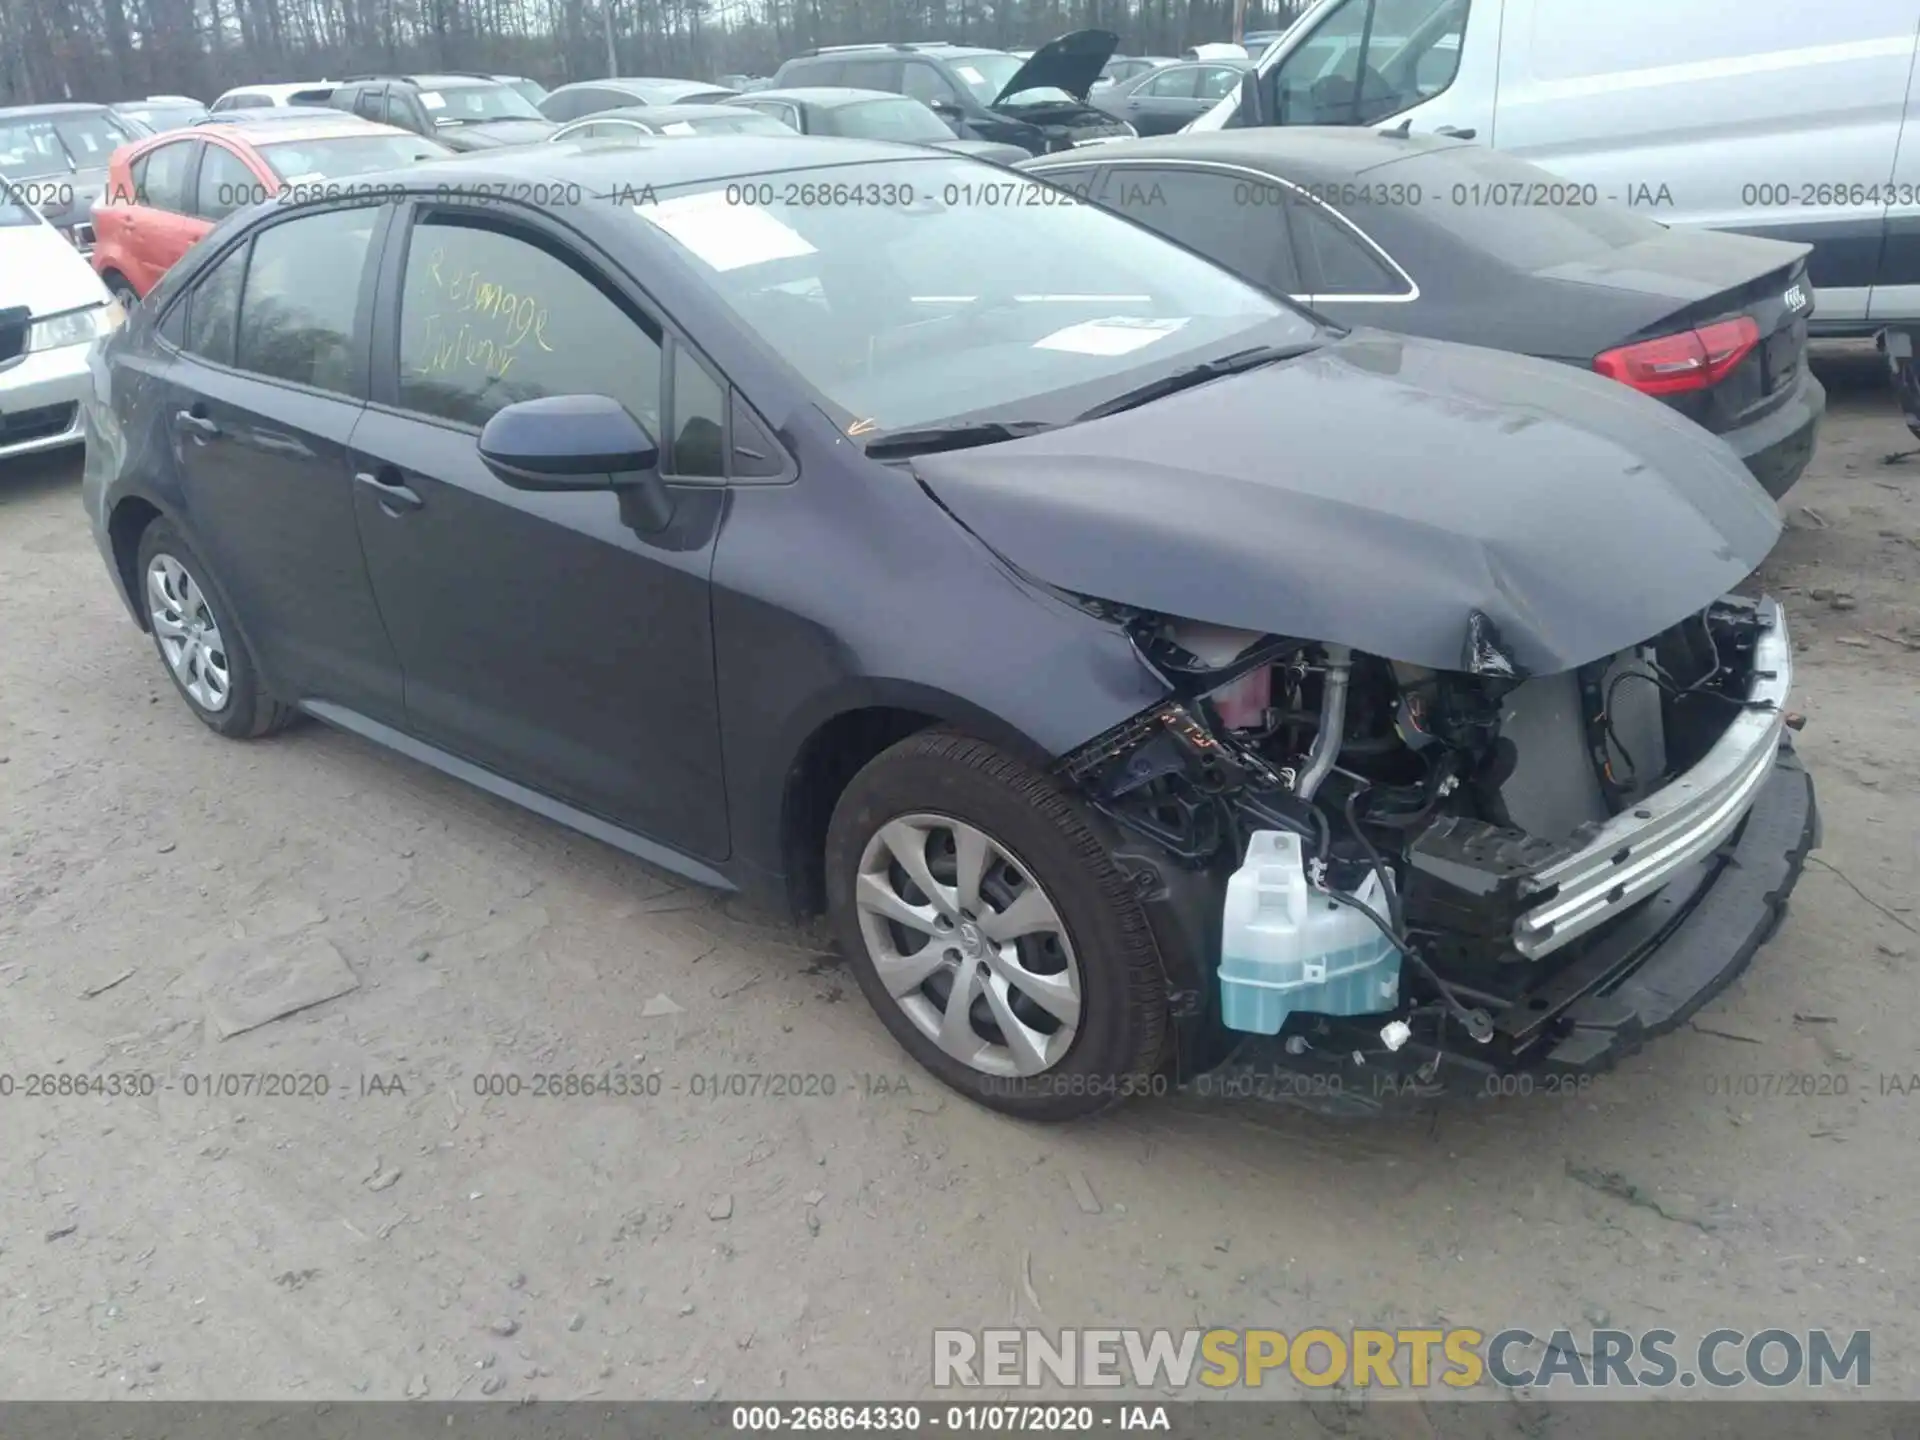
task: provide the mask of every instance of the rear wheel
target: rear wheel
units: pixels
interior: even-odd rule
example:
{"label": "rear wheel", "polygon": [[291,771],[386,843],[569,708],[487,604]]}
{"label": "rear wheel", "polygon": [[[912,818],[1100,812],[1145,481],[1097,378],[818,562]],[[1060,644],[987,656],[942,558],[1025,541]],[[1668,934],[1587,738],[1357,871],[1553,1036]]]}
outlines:
{"label": "rear wheel", "polygon": [[960,1092],[1011,1115],[1046,1120],[1077,1118],[1149,1089],[1158,1066],[1167,1025],[1165,987],[1147,920],[1086,814],[1049,779],[988,744],[950,733],[928,731],[893,746],[857,774],[840,799],[829,828],[826,857],[830,919],[865,994],[891,1033],[928,1070]]}
{"label": "rear wheel", "polygon": [[140,297],[126,278],[115,271],[109,271],[103,278],[109,291],[122,308],[130,312],[140,304]]}
{"label": "rear wheel", "polygon": [[138,553],[141,599],[158,654],[179,693],[203,724],[225,737],[242,738],[263,736],[285,728],[297,712],[266,695],[259,686],[256,669],[202,562],[168,521],[156,520],[142,535]]}

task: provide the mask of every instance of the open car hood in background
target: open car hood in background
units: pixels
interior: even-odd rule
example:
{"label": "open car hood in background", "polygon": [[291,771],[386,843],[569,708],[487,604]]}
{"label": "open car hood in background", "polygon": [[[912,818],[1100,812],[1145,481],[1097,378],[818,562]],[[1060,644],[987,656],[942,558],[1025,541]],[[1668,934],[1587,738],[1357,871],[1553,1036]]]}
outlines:
{"label": "open car hood in background", "polygon": [[1020,570],[1061,589],[1167,615],[1324,642],[1437,669],[1462,670],[1473,612],[1491,619],[1516,662],[1534,674],[1559,673],[1646,640],[1741,584],[1769,553],[1782,528],[1778,509],[1724,442],[1659,403],[1600,376],[1500,352],[1358,330],[1303,357],[1206,384],[1116,415],[996,445],[915,457],[913,473],[961,523]]}
{"label": "open car hood in background", "polygon": [[1106,63],[1118,47],[1119,37],[1113,32],[1089,29],[1072,32],[1053,39],[1036,51],[1011,78],[992,103],[996,107],[1024,91],[1054,87],[1083,103]]}

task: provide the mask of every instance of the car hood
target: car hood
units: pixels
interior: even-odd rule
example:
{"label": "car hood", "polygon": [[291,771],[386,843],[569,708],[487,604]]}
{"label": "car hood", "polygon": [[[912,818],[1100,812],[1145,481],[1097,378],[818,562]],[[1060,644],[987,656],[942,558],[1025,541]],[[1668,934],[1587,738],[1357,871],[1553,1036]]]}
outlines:
{"label": "car hood", "polygon": [[1050,41],[1035,52],[1011,78],[991,104],[997,107],[1021,92],[1041,88],[1056,88],[1083,102],[1094,82],[1119,45],[1119,37],[1113,32],[1089,29],[1069,33]]}
{"label": "car hood", "polygon": [[1563,366],[1476,348],[1357,330],[1303,357],[1197,387],[1120,414],[1001,444],[914,458],[913,472],[955,518],[1020,570],[1064,590],[1192,620],[1333,643],[1436,669],[1462,669],[1474,612],[1494,622],[1511,656],[1532,674],[1560,673],[1647,639],[1741,583],[1770,551],[1782,527],[1777,508],[1723,441],[1628,387]]}
{"label": "car hood", "polygon": [[[44,177],[24,182],[30,193],[37,191],[39,201],[37,208],[55,226],[68,226],[89,221],[93,204],[107,191],[108,171],[104,166]],[[71,202],[66,198],[70,190]]]}
{"label": "car hood", "polygon": [[556,122],[528,119],[473,122],[437,127],[433,138],[457,151],[469,151],[532,143],[544,140],[558,128]]}
{"label": "car hood", "polygon": [[110,297],[92,267],[63,235],[45,225],[0,226],[0,312],[26,305],[35,317],[57,314],[106,301]]}

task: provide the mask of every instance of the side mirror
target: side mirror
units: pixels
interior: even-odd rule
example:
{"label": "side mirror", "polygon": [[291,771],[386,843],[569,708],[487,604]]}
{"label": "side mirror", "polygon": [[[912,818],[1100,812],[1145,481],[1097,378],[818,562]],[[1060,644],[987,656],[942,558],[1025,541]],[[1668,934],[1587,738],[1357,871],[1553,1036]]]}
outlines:
{"label": "side mirror", "polygon": [[565,395],[531,400],[505,406],[488,420],[477,444],[482,461],[504,484],[520,490],[550,492],[613,490],[622,492],[623,513],[631,508],[636,525],[650,531],[663,528],[672,517],[673,499],[657,473],[660,449],[643,425],[613,399],[598,395]]}
{"label": "side mirror", "polygon": [[931,102],[929,107],[944,120],[951,122],[958,122],[963,116],[963,111],[958,102],[950,99],[938,99]]}

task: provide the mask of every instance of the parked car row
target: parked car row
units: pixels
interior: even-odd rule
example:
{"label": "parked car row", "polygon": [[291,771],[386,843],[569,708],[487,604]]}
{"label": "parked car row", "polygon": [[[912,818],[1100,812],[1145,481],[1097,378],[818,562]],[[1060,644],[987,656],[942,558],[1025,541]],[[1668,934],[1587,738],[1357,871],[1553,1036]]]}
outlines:
{"label": "parked car row", "polygon": [[[1425,236],[1419,207],[1345,213],[1315,195],[1349,171],[1441,186],[1491,158],[1469,143],[1316,131],[1299,154],[1260,136],[1133,140],[1027,158],[1028,174],[928,144],[699,131],[494,148],[392,168],[373,184],[246,209],[193,246],[88,354],[82,497],[110,583],[197,721],[242,740],[313,715],[701,883],[828,917],[862,990],[897,1041],[946,1084],[1015,1116],[1066,1119],[1230,1063],[1316,1068],[1351,1085],[1587,1075],[1688,1019],[1769,937],[1817,834],[1813,790],[1790,745],[1792,652],[1781,607],[1743,589],[1780,535],[1780,512],[1732,448],[1692,417],[1742,424],[1750,400],[1804,397],[1804,323],[1788,316],[1804,247],[1695,234],[1667,241],[1611,210],[1573,239],[1546,212]],[[1448,291],[1487,328],[1476,346],[1338,323],[1287,295],[1444,334]],[[1189,234],[1128,192],[1153,185],[1203,221]],[[1559,332],[1506,318],[1514,295],[1562,317]],[[203,126],[188,142],[203,167],[228,134]],[[1699,277],[1733,255],[1744,269],[1713,291]],[[1210,231],[1251,237],[1223,268]],[[276,128],[249,135],[268,169]]]}

